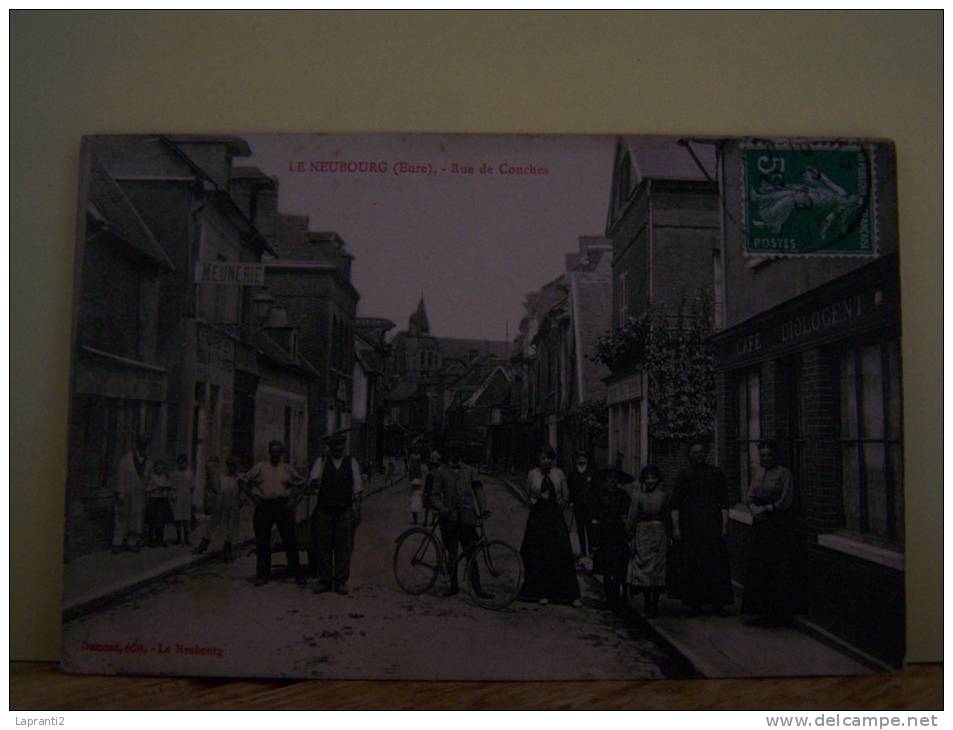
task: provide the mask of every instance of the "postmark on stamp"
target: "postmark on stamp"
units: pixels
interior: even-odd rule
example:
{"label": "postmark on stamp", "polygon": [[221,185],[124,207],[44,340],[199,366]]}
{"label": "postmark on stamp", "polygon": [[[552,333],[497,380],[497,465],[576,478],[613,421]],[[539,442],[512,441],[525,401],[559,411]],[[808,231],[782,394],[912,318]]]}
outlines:
{"label": "postmark on stamp", "polygon": [[877,248],[875,185],[871,149],[864,144],[841,141],[754,140],[742,145],[742,208],[745,255],[770,256],[796,256],[800,255],[855,256],[875,255]]}

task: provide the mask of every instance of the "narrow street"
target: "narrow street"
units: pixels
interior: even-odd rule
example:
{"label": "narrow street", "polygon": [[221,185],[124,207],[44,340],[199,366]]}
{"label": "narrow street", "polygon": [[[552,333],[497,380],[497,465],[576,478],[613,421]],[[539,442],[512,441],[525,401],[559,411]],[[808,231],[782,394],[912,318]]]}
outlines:
{"label": "narrow street", "polygon": [[[404,483],[366,499],[363,520],[357,531],[349,595],[312,594],[313,580],[306,589],[282,579],[260,588],[253,588],[255,557],[249,548],[234,563],[211,562],[149,585],[122,602],[64,624],[63,658],[66,669],[81,652],[86,672],[104,672],[248,676],[418,679],[591,679],[684,676],[693,672],[685,660],[666,645],[657,641],[648,626],[638,620],[627,622],[605,610],[595,581],[580,575],[585,605],[581,608],[516,602],[506,611],[489,611],[474,605],[464,593],[448,599],[434,595],[412,596],[403,593],[393,577],[392,560],[396,538],[410,526]],[[490,535],[519,547],[527,510],[502,482],[486,478]],[[275,554],[275,562],[284,563],[283,555]]]}

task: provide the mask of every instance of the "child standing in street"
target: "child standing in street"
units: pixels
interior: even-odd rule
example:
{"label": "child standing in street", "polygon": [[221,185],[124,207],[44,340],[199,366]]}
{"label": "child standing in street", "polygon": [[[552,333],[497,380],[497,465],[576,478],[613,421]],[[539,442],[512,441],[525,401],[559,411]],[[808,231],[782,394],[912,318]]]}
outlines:
{"label": "child standing in street", "polygon": [[629,560],[627,538],[627,518],[630,506],[630,498],[623,486],[634,481],[633,477],[613,467],[609,467],[599,472],[599,479],[603,485],[598,497],[596,514],[599,534],[598,548],[594,557],[593,573],[602,575],[607,604],[611,610],[620,611],[625,607],[622,593],[626,584]]}
{"label": "child standing in street", "polygon": [[192,505],[194,486],[194,476],[188,468],[188,457],[184,453],[178,456],[176,469],[172,474],[170,480],[173,502],[173,515],[176,525],[177,536],[174,544],[180,544],[191,545],[189,534],[190,525],[192,517]]}
{"label": "child standing in street", "polygon": [[165,524],[172,521],[172,514],[169,500],[170,488],[170,483],[165,472],[164,461],[158,460],[154,463],[153,469],[146,486],[146,504],[147,546],[152,547],[166,547],[164,539]]}
{"label": "child standing in street", "polygon": [[233,547],[238,535],[239,517],[242,504],[242,497],[238,482],[238,476],[237,461],[231,457],[226,460],[226,473],[221,480],[221,493],[222,505],[221,522],[224,535],[224,560],[231,562],[234,558]]}

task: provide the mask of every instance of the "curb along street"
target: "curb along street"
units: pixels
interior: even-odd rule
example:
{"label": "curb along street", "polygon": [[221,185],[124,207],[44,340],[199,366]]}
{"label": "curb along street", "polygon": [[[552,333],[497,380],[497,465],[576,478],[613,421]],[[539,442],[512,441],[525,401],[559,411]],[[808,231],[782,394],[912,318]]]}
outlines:
{"label": "curb along street", "polygon": [[[648,620],[641,616],[636,612],[631,610],[626,612],[619,617],[627,630],[636,629],[647,632],[653,640],[663,645],[684,659],[686,671],[678,676],[691,677],[702,677],[706,676],[698,668],[689,653],[686,653],[684,646],[675,643],[667,633],[659,630]],[[521,487],[504,475],[491,473],[491,475],[500,481],[524,504],[528,506],[528,499]],[[579,571],[583,578],[595,584],[598,592],[602,592],[602,580],[589,569],[585,568]]]}
{"label": "curb along street", "polygon": [[[221,549],[197,555],[188,553],[168,559],[154,566],[130,581],[110,584],[101,589],[89,591],[67,602],[63,600],[62,619],[64,623],[79,618],[88,613],[105,607],[124,598],[149,584],[162,580],[196,566],[221,560],[223,553]],[[391,484],[368,490],[363,499],[367,499],[387,489],[397,487],[406,477],[400,473]],[[254,538],[250,537],[236,543],[234,549],[239,552],[254,546]],[[105,550],[109,560],[117,559]],[[68,563],[64,568],[68,570]]]}

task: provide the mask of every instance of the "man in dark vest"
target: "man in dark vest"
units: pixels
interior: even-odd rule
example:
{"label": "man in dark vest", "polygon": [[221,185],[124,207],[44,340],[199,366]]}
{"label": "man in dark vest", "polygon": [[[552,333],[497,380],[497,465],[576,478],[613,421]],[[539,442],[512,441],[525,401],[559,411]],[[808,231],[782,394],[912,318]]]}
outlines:
{"label": "man in dark vest", "polygon": [[363,488],[359,465],[350,455],[345,455],[346,436],[337,433],[329,439],[329,454],[316,460],[310,472],[310,485],[317,490],[317,503],[312,518],[312,532],[313,546],[317,556],[319,582],[314,593],[324,593],[333,589],[341,595],[347,594],[352,546],[352,521],[354,514],[354,502],[360,498]]}

